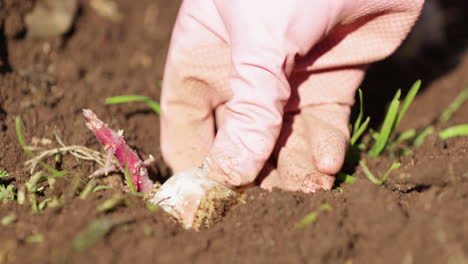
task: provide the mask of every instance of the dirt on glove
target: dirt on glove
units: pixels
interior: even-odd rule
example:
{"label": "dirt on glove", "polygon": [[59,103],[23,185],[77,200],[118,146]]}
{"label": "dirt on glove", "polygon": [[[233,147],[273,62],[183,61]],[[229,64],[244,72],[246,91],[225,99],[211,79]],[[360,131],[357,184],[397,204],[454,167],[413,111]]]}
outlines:
{"label": "dirt on glove", "polygon": [[[0,263],[82,263],[84,259],[91,263],[379,263],[468,263],[468,136],[441,140],[434,132],[418,147],[409,146],[412,154],[396,159],[386,155],[375,159],[367,158],[369,168],[375,175],[382,176],[394,161],[401,161],[402,167],[392,173],[387,183],[381,186],[371,183],[358,168],[354,175],[359,181],[328,192],[322,191],[312,195],[278,191],[270,193],[255,187],[244,192],[243,202],[233,208],[210,229],[202,229],[207,221],[200,221],[201,232],[185,230],[162,210],[148,206],[141,198],[122,192],[117,182],[114,188],[93,192],[83,201],[78,192],[83,187],[77,177],[85,178],[100,166],[90,161],[78,160],[69,155],[46,161],[57,169],[73,171],[73,175],[57,178],[53,189],[48,187],[36,197],[39,203],[50,197],[63,197],[63,205],[33,213],[27,201],[23,206],[13,201],[0,205],[0,219],[13,214],[17,219],[0,228]],[[126,141],[144,158],[151,154],[158,160],[151,170],[154,180],[163,180],[171,174],[162,160],[159,148],[159,119],[145,104],[104,105],[105,97],[126,94],[140,94],[159,100],[161,79],[171,31],[180,1],[128,0],[99,1],[114,3],[120,15],[119,23],[95,11],[91,4],[92,0],[82,0],[71,31],[63,35],[40,40],[25,38],[24,15],[31,10],[33,1],[21,0],[2,0],[1,4],[0,71],[0,171],[7,171],[10,176],[0,179],[0,184],[23,185],[31,176],[23,163],[29,158],[18,143],[13,122],[18,114],[22,117],[24,137],[28,143],[36,142],[39,147],[50,148],[59,146],[54,139],[54,132],[60,136],[66,145],[82,145],[97,150],[103,149],[84,124],[81,108],[91,108],[113,127],[123,128]],[[449,0],[441,3],[449,18],[446,27],[448,40],[444,46],[432,49],[409,61],[398,61],[392,58],[371,67],[362,86],[365,98],[365,113],[372,117],[372,126],[377,130],[387,105],[397,88],[404,87],[403,95],[416,79],[422,79],[424,86],[396,132],[433,126],[436,131],[450,126],[468,123],[468,104],[464,105],[448,122],[437,121],[440,114],[468,83],[468,56],[464,49],[468,42],[466,0]],[[73,241],[97,219],[127,220],[85,249],[77,249]],[[107,211],[96,210],[100,205],[116,194],[122,195],[126,201]],[[297,223],[314,211],[316,217],[301,229]],[[108,178],[98,180],[98,185],[110,185]],[[224,207],[210,206],[207,215]],[[319,210],[326,203],[332,210]],[[207,218],[200,213],[200,220]]]}

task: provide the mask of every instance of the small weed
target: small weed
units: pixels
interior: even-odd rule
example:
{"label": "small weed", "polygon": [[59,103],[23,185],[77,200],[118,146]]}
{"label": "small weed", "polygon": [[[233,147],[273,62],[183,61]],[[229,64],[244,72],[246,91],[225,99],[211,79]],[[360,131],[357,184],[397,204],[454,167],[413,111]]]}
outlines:
{"label": "small weed", "polygon": [[97,220],[93,221],[86,229],[77,235],[73,242],[73,247],[77,250],[84,250],[92,246],[111,232],[113,228],[117,227],[117,226],[129,223],[134,220],[130,218],[126,218],[128,219],[112,220],[105,219]]}
{"label": "small weed", "polygon": [[396,121],[398,112],[399,104],[400,104],[399,99],[401,92],[399,89],[397,93],[391,103],[385,118],[382,126],[380,132],[375,132],[374,136],[375,142],[369,152],[369,156],[376,157],[380,155],[385,149],[390,139],[392,130]]}
{"label": "small weed", "polygon": [[4,185],[0,185],[0,202],[6,203],[9,200],[14,200],[15,198],[15,192],[16,188],[14,185],[10,184],[6,186]]}
{"label": "small weed", "polygon": [[[17,138],[19,143],[23,149],[30,158],[34,158],[36,156],[28,147],[25,141],[23,136],[21,123],[22,123],[20,116],[16,116],[15,121],[15,126]],[[71,173],[68,171],[59,171],[53,168],[44,162],[39,160],[38,164],[42,167],[50,172],[53,176],[53,177],[57,177],[65,175]]]}
{"label": "small weed", "polygon": [[49,202],[51,202],[53,199],[49,197],[50,198],[47,198],[42,201],[38,204],[38,211],[41,211],[45,209]]}
{"label": "small weed", "polygon": [[37,172],[37,173],[30,177],[29,181],[25,183],[25,186],[28,193],[33,193],[37,191],[37,184],[45,180],[46,177],[43,177],[42,173],[41,172]]}
{"label": "small weed", "polygon": [[364,173],[369,180],[375,184],[380,185],[384,184],[388,178],[391,172],[395,169],[399,168],[401,165],[400,163],[396,162],[394,162],[381,179],[376,178],[371,172],[367,166],[364,160],[361,160],[360,163],[359,163]]}
{"label": "small weed", "polygon": [[147,225],[145,225],[143,229],[143,232],[145,236],[149,237],[153,235],[153,230],[151,226]]}
{"label": "small weed", "polygon": [[32,193],[28,194],[28,200],[31,207],[31,211],[34,213],[40,212],[39,211],[39,209],[37,201],[36,195],[35,193]]}
{"label": "small weed", "polygon": [[[369,151],[369,157],[376,157],[383,153],[388,145],[392,144],[391,140],[393,133],[397,128],[402,119],[413,101],[421,85],[421,81],[417,80],[410,89],[408,93],[400,107],[400,100],[401,90],[398,90],[393,99],[390,105],[383,122],[380,132],[374,132],[372,136],[374,138],[375,142]],[[408,134],[404,135],[408,137]],[[411,132],[409,135],[413,133]]]}
{"label": "small weed", "polygon": [[2,225],[8,225],[15,222],[17,219],[17,218],[16,214],[12,213],[13,214],[10,214],[2,218],[0,222],[1,222]]}
{"label": "small weed", "polygon": [[103,202],[100,206],[97,207],[96,211],[99,212],[106,212],[110,211],[114,209],[118,206],[121,205],[128,204],[127,200],[122,196],[118,194]]}
{"label": "small weed", "polygon": [[33,235],[26,237],[25,241],[28,243],[41,243],[45,241],[43,240],[45,240],[43,235],[41,234],[36,234],[34,235]]}
{"label": "small weed", "polygon": [[156,114],[160,114],[160,107],[159,103],[145,96],[137,95],[123,95],[121,96],[109,97],[105,99],[105,103],[108,104],[119,104],[133,102],[143,102],[147,104]]}
{"label": "small weed", "polygon": [[399,135],[394,142],[391,143],[393,144],[397,144],[408,140],[414,138],[417,134],[416,130],[415,129],[411,129],[399,134]]}
{"label": "small weed", "polygon": [[0,178],[4,178],[9,177],[9,173],[6,171],[0,171]]}
{"label": "small weed", "polygon": [[109,189],[113,189],[113,187],[104,185],[99,185],[93,188],[93,192],[97,192],[103,190]]}
{"label": "small weed", "polygon": [[465,88],[451,103],[447,108],[442,114],[439,119],[441,122],[445,122],[449,121],[455,112],[457,112],[460,107],[467,101],[468,101],[468,88]]}
{"label": "small weed", "polygon": [[439,137],[443,140],[445,140],[452,137],[463,136],[468,136],[468,124],[462,124],[464,125],[459,125],[450,127],[443,130],[439,132]]}
{"label": "small weed", "polygon": [[323,211],[331,211],[333,208],[328,204],[322,204],[317,211],[314,211],[308,214],[299,221],[295,226],[296,228],[301,229],[302,229],[311,224],[316,222],[318,217],[319,213]]}
{"label": "small weed", "polygon": [[91,179],[87,184],[83,190],[80,195],[80,199],[85,200],[86,200],[89,195],[94,188],[95,188],[96,184],[97,184],[95,179]]}
{"label": "small weed", "polygon": [[359,96],[360,108],[360,110],[358,116],[351,130],[352,130],[352,135],[350,140],[350,144],[351,146],[355,146],[355,145],[359,138],[360,138],[367,128],[370,121],[370,117],[367,117],[365,121],[361,124],[362,119],[364,114],[363,109],[363,98],[362,91],[360,88],[358,91]]}
{"label": "small weed", "polygon": [[416,147],[417,147],[421,146],[424,142],[426,136],[432,134],[434,131],[434,127],[431,126],[427,127],[420,132],[415,135],[412,145]]}

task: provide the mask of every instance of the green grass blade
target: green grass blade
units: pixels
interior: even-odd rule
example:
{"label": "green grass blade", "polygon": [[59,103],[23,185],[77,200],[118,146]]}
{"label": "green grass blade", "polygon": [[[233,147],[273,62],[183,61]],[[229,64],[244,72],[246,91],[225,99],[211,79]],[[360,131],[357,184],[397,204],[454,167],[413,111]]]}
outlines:
{"label": "green grass blade", "polygon": [[394,162],[384,175],[381,179],[381,184],[385,183],[389,176],[392,171],[401,167],[401,163],[395,162]]}
{"label": "green grass blade", "polygon": [[79,233],[73,241],[73,247],[78,250],[83,250],[89,248],[109,234],[116,226],[128,223],[134,220],[130,219],[110,220],[106,219],[96,220],[89,225],[86,229]]}
{"label": "green grass blade", "polygon": [[106,200],[96,208],[96,211],[99,212],[107,212],[112,210],[118,206],[126,203],[126,201],[124,197],[118,194],[117,194],[112,197]]}
{"label": "green grass blade", "polygon": [[363,116],[363,97],[362,90],[360,89],[358,89],[359,99],[360,104],[360,108],[358,116],[353,127],[353,136],[356,133],[360,126]]}
{"label": "green grass blade", "polygon": [[112,189],[113,189],[113,187],[104,185],[99,185],[95,187],[94,186],[93,192],[97,192],[101,190]]}
{"label": "green grass blade", "polygon": [[401,165],[400,163],[396,162],[394,162],[381,179],[379,179],[376,177],[374,175],[369,169],[366,164],[364,160],[361,160],[359,163],[363,171],[366,176],[371,182],[375,184],[380,185],[384,184],[388,178],[391,172],[395,169],[399,168]]}
{"label": "green grass blade", "polygon": [[399,143],[410,139],[416,136],[417,134],[415,129],[411,129],[406,131],[402,133],[401,133],[395,141],[395,143]]}
{"label": "green grass blade", "polygon": [[25,238],[25,241],[28,243],[41,243],[45,241],[43,240],[45,240],[43,235],[41,234],[34,234],[36,235],[32,235]]}
{"label": "green grass blade", "polygon": [[96,185],[97,183],[95,179],[91,179],[86,185],[84,189],[83,190],[80,195],[80,199],[85,200],[86,200],[89,195],[93,189]]}
{"label": "green grass blade", "polygon": [[36,192],[37,188],[37,184],[44,178],[41,173],[42,172],[38,172],[36,173],[30,177],[30,179],[25,184],[26,189],[28,193],[32,193]]}
{"label": "green grass blade", "polygon": [[380,180],[377,179],[369,169],[365,163],[365,161],[361,160],[359,163],[365,175],[372,183],[380,185]]}
{"label": "green grass blade", "polygon": [[1,222],[1,224],[5,226],[6,225],[8,225],[15,222],[17,219],[17,218],[16,214],[12,213],[2,218],[0,222]]}
{"label": "green grass blade", "polygon": [[318,215],[320,211],[330,211],[334,209],[328,204],[322,204],[317,211],[312,212],[308,214],[299,221],[295,226],[296,228],[301,229],[305,228],[306,226],[316,222],[317,220]]}
{"label": "green grass blade", "polygon": [[376,141],[372,147],[369,153],[370,157],[376,157],[380,155],[384,150],[391,136],[392,132],[398,113],[398,108],[400,103],[399,98],[401,94],[401,90],[398,90],[396,94],[391,103],[384,120],[380,133],[379,133]]}
{"label": "green grass blade", "polygon": [[429,126],[424,129],[416,135],[412,144],[413,144],[413,146],[417,147],[421,146],[424,142],[426,136],[433,133],[434,132],[434,128],[431,126]]}
{"label": "green grass blade", "polygon": [[367,117],[365,121],[362,124],[356,131],[357,132],[353,132],[353,134],[350,140],[350,142],[351,146],[355,146],[354,145],[361,136],[364,133],[368,126],[370,121],[370,117]]}
{"label": "green grass blade", "polygon": [[160,114],[160,104],[155,101],[145,96],[137,95],[123,95],[121,96],[109,97],[105,99],[105,103],[108,104],[119,104],[133,102],[145,102],[155,113]]}
{"label": "green grass blade", "polygon": [[440,132],[439,133],[439,137],[443,140],[445,140],[452,137],[463,136],[468,136],[468,124],[462,124],[464,125],[459,125],[450,127],[445,129]]}
{"label": "green grass blade", "polygon": [[296,228],[297,228],[301,229],[306,227],[308,225],[316,222],[318,214],[317,212],[311,212],[305,216],[296,224]]}
{"label": "green grass blade", "polygon": [[412,86],[406,96],[401,106],[400,110],[398,114],[393,128],[392,129],[393,131],[396,130],[401,120],[410,106],[418,92],[421,86],[421,80],[417,80]]}
{"label": "green grass blade", "polygon": [[468,101],[468,88],[465,88],[451,103],[447,108],[442,114],[439,119],[440,121],[444,122],[448,121],[452,117],[454,113],[458,111],[461,106],[467,101]]}
{"label": "green grass blade", "polygon": [[406,156],[413,154],[413,151],[411,149],[407,148],[401,148],[403,149],[399,149],[393,154],[397,157],[401,157]]}

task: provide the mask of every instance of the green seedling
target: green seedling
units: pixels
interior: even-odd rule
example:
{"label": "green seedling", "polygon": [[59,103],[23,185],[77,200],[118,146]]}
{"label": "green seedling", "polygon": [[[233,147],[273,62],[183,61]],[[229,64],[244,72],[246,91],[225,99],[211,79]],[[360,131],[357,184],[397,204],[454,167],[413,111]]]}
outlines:
{"label": "green seedling", "polygon": [[0,178],[4,178],[9,177],[9,173],[6,171],[0,171]]}
{"label": "green seedling", "polygon": [[113,189],[113,187],[104,185],[99,185],[93,188],[93,192],[97,192],[103,190],[109,189]]}
{"label": "green seedling", "polygon": [[404,100],[400,110],[398,113],[396,121],[393,128],[392,129],[392,133],[395,129],[396,130],[405,114],[416,96],[421,86],[421,80],[417,80],[412,86],[406,96]]}
{"label": "green seedling", "polygon": [[94,189],[96,185],[96,181],[95,179],[91,179],[87,184],[84,189],[81,193],[80,195],[80,199],[85,200],[86,200],[89,195],[93,189]]}
{"label": "green seedling", "polygon": [[368,127],[370,121],[370,117],[367,117],[365,121],[361,124],[362,119],[364,115],[363,106],[363,97],[362,90],[360,89],[358,90],[360,106],[359,113],[357,118],[355,122],[352,126],[352,135],[350,141],[350,145],[354,147],[356,143]]}
{"label": "green seedling", "polygon": [[126,199],[122,196],[117,194],[103,202],[100,206],[97,207],[96,211],[99,212],[106,212],[110,211],[114,209],[118,206],[120,205],[124,205],[128,203]]}
{"label": "green seedling", "polygon": [[399,135],[394,141],[390,141],[387,147],[388,148],[390,157],[399,157],[408,155],[412,154],[412,152],[409,148],[399,146],[401,142],[407,141],[413,138],[417,135],[417,133],[415,129],[411,129],[399,134]]}
{"label": "green seedling", "polygon": [[465,88],[451,103],[447,108],[442,114],[439,119],[442,122],[446,122],[450,120],[454,113],[458,111],[461,106],[467,101],[468,101],[468,88]]}
{"label": "green seedling", "polygon": [[58,207],[64,204],[64,196],[62,195],[58,196],[60,197],[54,196],[52,199],[52,200],[47,203],[47,206],[53,208]]}
{"label": "green seedling", "polygon": [[468,124],[462,124],[464,125],[459,125],[450,127],[443,130],[439,132],[439,137],[443,140],[445,140],[452,137],[464,136],[468,136]]}
{"label": "green seedling", "polygon": [[434,128],[431,126],[429,126],[424,129],[416,135],[412,144],[413,146],[418,147],[422,145],[423,144],[426,137],[426,136],[431,134],[434,132]]}
{"label": "green seedling", "polygon": [[28,200],[30,204],[32,212],[34,213],[39,212],[39,209],[36,196],[35,193],[32,193],[28,194]]}
{"label": "green seedling", "polygon": [[0,202],[6,203],[9,200],[14,200],[15,198],[15,191],[16,187],[14,185],[10,184],[8,186],[0,185]]}
{"label": "green seedling", "polygon": [[49,187],[53,190],[57,180],[55,179],[57,178],[52,177],[48,177],[47,180]]}
{"label": "green seedling", "polygon": [[41,172],[37,172],[32,176],[30,178],[25,184],[26,189],[28,193],[33,193],[37,191],[37,184],[41,182],[45,177],[43,177]]}
{"label": "green seedling", "polygon": [[369,156],[373,157],[377,157],[384,151],[387,144],[390,139],[392,130],[396,121],[398,112],[398,108],[400,103],[399,98],[402,91],[398,90],[390,105],[390,106],[384,120],[381,130],[374,136],[375,142],[373,146],[369,152]]}
{"label": "green seedling", "polygon": [[151,226],[147,225],[145,225],[143,229],[143,232],[145,236],[149,237],[153,235],[153,230]]}
{"label": "green seedling", "polygon": [[311,224],[316,222],[318,217],[319,213],[323,211],[331,211],[333,208],[328,204],[322,204],[317,211],[312,212],[308,214],[299,221],[295,226],[296,228],[301,229],[302,229]]}
{"label": "green seedling", "polygon": [[405,98],[401,104],[400,108],[400,100],[401,90],[399,89],[395,95],[390,105],[383,122],[380,132],[371,133],[372,138],[376,141],[369,151],[369,156],[374,157],[378,156],[385,151],[386,147],[391,143],[391,139],[395,130],[396,130],[405,114],[413,101],[421,85],[421,81],[419,80],[413,84]]}
{"label": "green seedling", "polygon": [[121,96],[109,97],[105,99],[105,103],[108,104],[118,104],[134,102],[143,102],[147,104],[156,114],[160,114],[160,104],[155,101],[145,96],[137,95],[123,95]]}
{"label": "green seedling", "polygon": [[128,219],[112,220],[105,219],[97,220],[93,221],[86,229],[77,235],[73,242],[73,247],[77,250],[84,250],[92,246],[100,240],[106,236],[117,226],[129,223],[134,220],[130,218],[126,218]]}
{"label": "green seedling", "polygon": [[410,155],[414,152],[411,149],[404,147],[403,148],[399,148],[399,149],[392,153],[390,153],[390,157],[401,157],[405,156]]}
{"label": "green seedling", "polygon": [[381,179],[379,179],[373,175],[367,166],[364,160],[361,160],[360,163],[359,163],[364,173],[369,180],[375,184],[380,185],[384,184],[388,178],[391,172],[395,169],[399,168],[401,165],[401,163],[395,162],[394,162]]}
{"label": "green seedling", "polygon": [[[35,154],[30,150],[29,149],[25,141],[23,136],[21,123],[22,123],[20,116],[16,116],[15,121],[15,128],[18,141],[21,146],[25,152],[30,158],[34,158]],[[47,164],[39,160],[38,164],[42,167],[50,172],[53,176],[54,177],[58,177],[63,176],[70,173],[69,171],[59,171],[53,168]]]}
{"label": "green seedling", "polygon": [[414,138],[417,134],[416,130],[414,129],[410,129],[400,134],[394,142],[391,143],[396,144],[397,144],[410,139]]}
{"label": "green seedling", "polygon": [[25,241],[28,243],[41,243],[45,241],[43,240],[45,240],[43,235],[41,234],[36,234],[34,235],[33,235],[26,237]]}
{"label": "green seedling", "polygon": [[41,211],[45,209],[45,208],[53,199],[49,197],[50,198],[47,198],[42,201],[38,204],[38,210]]}
{"label": "green seedling", "polygon": [[360,89],[358,90],[359,100],[359,113],[354,124],[350,125],[351,136],[348,150],[346,154],[345,161],[346,164],[351,167],[354,167],[357,163],[360,157],[360,151],[365,149],[367,147],[363,143],[356,145],[358,141],[363,134],[366,130],[370,122],[370,117],[367,117],[365,121],[361,123],[364,115],[363,106],[363,97],[362,90]]}
{"label": "green seedling", "polygon": [[12,213],[13,214],[10,214],[2,218],[0,222],[1,222],[2,225],[6,225],[5,226],[15,222],[17,219],[17,218],[16,214]]}
{"label": "green seedling", "polygon": [[70,197],[74,197],[76,195],[80,194],[85,188],[88,183],[88,181],[81,176],[77,174],[73,177],[71,186],[71,192],[69,193]]}

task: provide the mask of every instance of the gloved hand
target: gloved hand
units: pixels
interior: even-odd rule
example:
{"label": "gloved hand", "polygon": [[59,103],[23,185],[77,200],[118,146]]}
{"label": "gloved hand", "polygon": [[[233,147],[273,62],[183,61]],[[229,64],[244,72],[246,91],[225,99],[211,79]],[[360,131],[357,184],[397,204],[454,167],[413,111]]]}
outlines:
{"label": "gloved hand", "polygon": [[422,8],[423,0],[287,0],[185,0],[181,7],[173,33],[163,81],[161,124],[161,145],[164,158],[176,173],[203,164],[209,171],[209,177],[227,186],[234,187],[248,184],[260,177],[262,187],[269,189],[276,187],[288,190],[300,190],[307,193],[322,189],[330,189],[335,181],[333,176],[342,166],[349,137],[348,122],[355,91],[361,82],[368,64],[386,57],[396,49],[410,30]]}

